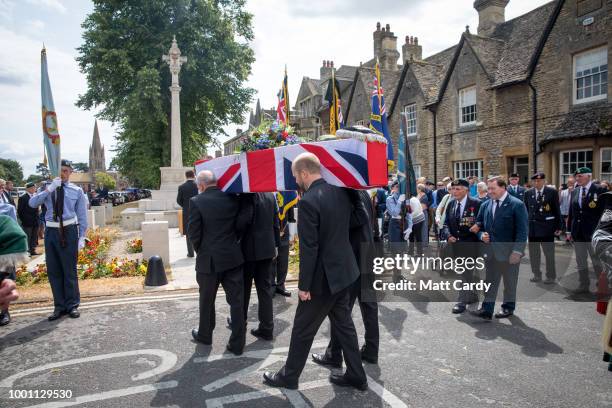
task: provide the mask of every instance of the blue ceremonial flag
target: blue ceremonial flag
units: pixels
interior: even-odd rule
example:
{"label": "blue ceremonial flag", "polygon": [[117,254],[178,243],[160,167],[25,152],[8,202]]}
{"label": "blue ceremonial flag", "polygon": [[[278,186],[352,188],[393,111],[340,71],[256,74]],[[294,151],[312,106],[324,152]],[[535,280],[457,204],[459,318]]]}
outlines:
{"label": "blue ceremonial flag", "polygon": [[416,196],[416,178],[409,148],[406,137],[407,129],[406,118],[402,116],[400,123],[400,131],[398,147],[398,180],[400,188],[400,194],[404,194],[408,197]]}
{"label": "blue ceremonial flag", "polygon": [[42,110],[43,142],[45,147],[46,157],[48,161],[48,166],[52,177],[59,177],[60,173],[61,154],[60,151],[60,137],[58,129],[57,119],[48,75],[47,61],[46,54],[46,50],[43,46],[41,53],[41,88]]}
{"label": "blue ceremonial flag", "polygon": [[384,136],[388,142],[387,147],[387,157],[390,167],[392,167],[392,162],[394,159],[394,154],[392,141],[389,132],[387,120],[387,116],[383,90],[380,77],[380,67],[377,59],[375,70],[372,94],[372,108],[370,118],[370,128],[377,133]]}

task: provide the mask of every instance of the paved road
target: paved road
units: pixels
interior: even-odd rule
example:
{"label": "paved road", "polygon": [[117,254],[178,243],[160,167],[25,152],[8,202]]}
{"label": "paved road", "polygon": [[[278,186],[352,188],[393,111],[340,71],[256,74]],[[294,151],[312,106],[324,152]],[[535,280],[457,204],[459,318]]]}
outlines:
{"label": "paved road", "polygon": [[[246,353],[239,358],[223,353],[229,334],[224,323],[229,312],[221,294],[218,299],[218,323],[212,348],[191,342],[190,331],[197,322],[198,309],[197,294],[183,292],[125,299],[104,300],[83,305],[81,318],[47,322],[44,309],[16,312],[13,324],[0,330],[0,406],[16,408],[30,406],[58,407],[76,405],[88,407],[259,407],[315,406],[342,407],[405,407],[589,407],[612,406],[612,377],[601,360],[600,341],[601,317],[595,313],[593,303],[569,301],[555,291],[556,301],[520,303],[515,317],[505,321],[484,322],[471,317],[450,315],[450,303],[397,302],[380,304],[381,348],[379,366],[366,364],[370,387],[365,393],[331,386],[328,381],[329,370],[312,364],[306,366],[298,391],[272,389],[263,385],[261,376],[264,369],[279,369],[286,355],[296,303],[295,294],[291,299],[275,298],[275,341],[262,341],[248,335]],[[40,390],[46,389],[71,390],[73,397],[65,400],[9,399],[11,390]],[[315,341],[314,349],[321,350],[328,340],[328,328],[325,322]],[[250,307],[249,328],[255,327],[256,307]],[[364,333],[357,307],[354,316],[359,333]],[[529,274],[522,272],[521,285],[528,285]]]}

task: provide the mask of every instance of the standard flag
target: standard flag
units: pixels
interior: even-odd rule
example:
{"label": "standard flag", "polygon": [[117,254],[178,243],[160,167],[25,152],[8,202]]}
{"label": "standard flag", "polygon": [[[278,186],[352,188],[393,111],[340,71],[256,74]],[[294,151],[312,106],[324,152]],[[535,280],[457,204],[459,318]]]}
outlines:
{"label": "standard flag", "polygon": [[375,68],[375,72],[372,95],[372,106],[370,118],[370,128],[377,133],[384,136],[388,143],[387,146],[387,158],[389,163],[389,167],[392,167],[394,158],[392,141],[390,137],[387,120],[386,108],[385,104],[383,88],[381,83],[379,62],[377,60]]}
{"label": "standard flag", "polygon": [[288,125],[290,118],[289,107],[288,84],[287,70],[285,66],[285,73],[281,88],[277,96],[278,96],[277,116],[278,120]]}
{"label": "standard flag", "polygon": [[277,192],[276,195],[277,202],[279,209],[279,217],[281,224],[281,229],[283,228],[283,224],[287,215],[288,211],[293,207],[297,205],[298,199],[297,192],[293,191],[283,191],[281,192]]}
{"label": "standard flag", "polygon": [[58,129],[57,119],[48,75],[47,60],[45,47],[41,52],[41,84],[42,116],[43,140],[48,161],[48,166],[52,177],[59,177],[60,173],[61,152],[60,151],[60,137]]}
{"label": "standard flag", "polygon": [[416,178],[408,143],[406,138],[407,130],[406,118],[402,116],[400,123],[400,131],[398,149],[398,178],[400,189],[400,194],[406,194],[407,197],[416,196]]}
{"label": "standard flag", "polygon": [[335,77],[335,68],[332,72],[332,76],[329,81],[326,94],[325,99],[329,104],[329,130],[330,134],[335,135],[337,130],[344,126],[343,121],[341,106],[340,88],[337,80]]}

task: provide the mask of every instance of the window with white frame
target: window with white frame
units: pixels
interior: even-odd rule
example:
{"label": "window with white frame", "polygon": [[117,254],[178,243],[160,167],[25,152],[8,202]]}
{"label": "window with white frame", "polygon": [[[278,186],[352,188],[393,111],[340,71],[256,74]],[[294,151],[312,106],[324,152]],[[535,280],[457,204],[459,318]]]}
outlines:
{"label": "window with white frame", "polygon": [[483,174],[483,160],[477,160],[475,161],[463,161],[454,163],[454,172],[455,178],[461,178],[466,179],[469,177],[477,177],[482,180]]}
{"label": "window with white frame", "polygon": [[603,180],[612,181],[612,148],[601,148],[601,160],[600,179]]}
{"label": "window with white frame", "polygon": [[415,178],[417,179],[421,177],[421,165],[419,164],[415,165],[413,165],[414,172],[415,174]]}
{"label": "window with white frame", "polygon": [[460,125],[463,126],[468,125],[475,124],[477,120],[476,90],[475,86],[466,88],[459,90],[459,107]]}
{"label": "window with white frame", "polygon": [[606,47],[603,47],[578,54],[574,58],[574,103],[582,103],[605,99],[607,98],[608,76],[608,51]]}
{"label": "window with white frame", "polygon": [[417,121],[416,108],[416,104],[411,104],[404,107],[404,117],[406,122],[407,136],[415,136],[417,133]]}
{"label": "window with white frame", "polygon": [[568,178],[573,175],[576,170],[581,167],[588,167],[592,169],[593,165],[593,151],[588,149],[578,150],[560,152],[560,183],[566,183]]}

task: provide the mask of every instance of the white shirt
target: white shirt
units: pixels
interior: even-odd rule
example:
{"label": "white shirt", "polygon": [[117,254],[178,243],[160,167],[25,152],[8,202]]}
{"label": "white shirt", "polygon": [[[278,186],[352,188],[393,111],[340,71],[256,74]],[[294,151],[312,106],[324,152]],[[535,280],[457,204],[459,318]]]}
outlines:
{"label": "white shirt", "polygon": [[501,207],[501,206],[507,197],[508,196],[508,192],[506,191],[499,200],[493,200],[492,215],[495,216],[495,212],[499,209],[496,207]]}

